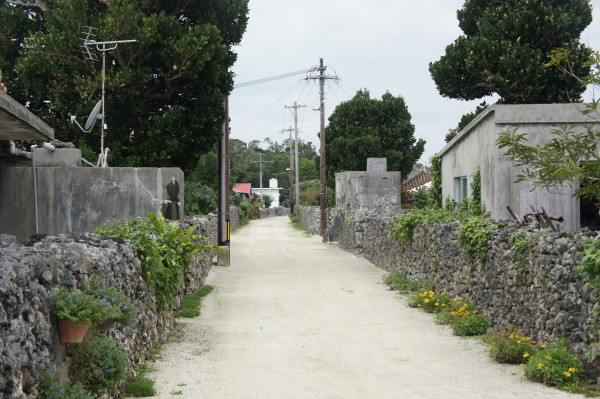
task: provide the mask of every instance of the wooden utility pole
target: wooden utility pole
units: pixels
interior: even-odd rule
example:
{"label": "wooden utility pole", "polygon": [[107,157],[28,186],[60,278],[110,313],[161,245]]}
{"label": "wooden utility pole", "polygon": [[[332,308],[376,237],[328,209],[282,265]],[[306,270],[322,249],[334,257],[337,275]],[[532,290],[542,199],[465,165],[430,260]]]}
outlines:
{"label": "wooden utility pole", "polygon": [[310,76],[306,79],[319,80],[320,96],[320,131],[319,135],[320,139],[320,215],[320,234],[324,236],[327,223],[326,217],[327,197],[326,153],[325,146],[325,117],[324,90],[325,80],[330,79],[337,79],[337,76],[329,76],[325,75],[326,68],[323,63],[323,59],[321,57],[319,66],[316,70],[320,72],[318,76]]}

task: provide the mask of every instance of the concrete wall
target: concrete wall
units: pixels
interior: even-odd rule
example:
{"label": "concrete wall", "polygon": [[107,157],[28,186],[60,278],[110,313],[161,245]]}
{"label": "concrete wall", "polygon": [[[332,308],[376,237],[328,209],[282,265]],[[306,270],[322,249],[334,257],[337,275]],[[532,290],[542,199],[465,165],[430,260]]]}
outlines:
{"label": "concrete wall", "polygon": [[[179,217],[183,215],[184,176],[180,168],[96,168],[74,167],[36,167],[37,197],[39,233],[52,235],[61,234],[78,234],[92,231],[99,225],[106,222],[146,216],[149,211],[158,214],[170,198],[166,186],[175,179],[179,185]],[[0,233],[13,235],[21,242],[27,240],[35,231],[33,176],[32,167],[0,167]]]}
{"label": "concrete wall", "polygon": [[369,171],[367,172],[344,172],[335,174],[336,208],[346,211],[395,211],[401,209],[401,176],[400,172]]}
{"label": "concrete wall", "polygon": [[442,193],[444,201],[447,197],[455,199],[455,177],[468,176],[468,196],[472,197],[470,186],[473,174],[479,165],[481,173],[482,201],[487,211],[491,212],[491,217],[495,219],[505,219],[510,218],[505,206],[510,206],[518,215],[522,216],[531,211],[531,204],[541,211],[542,206],[547,212],[563,216],[565,220],[562,226],[565,230],[574,231],[579,230],[579,202],[570,197],[575,188],[567,187],[551,191],[539,189],[532,190],[532,186],[529,182],[513,183],[521,171],[505,159],[502,151],[497,148],[496,143],[500,133],[512,131],[518,129],[518,133],[528,133],[529,144],[545,144],[552,138],[551,132],[559,124],[572,125],[574,129],[581,130],[594,122],[590,117],[581,113],[586,107],[582,104],[545,104],[543,105],[494,105],[483,112],[467,126],[438,154],[442,159]]}

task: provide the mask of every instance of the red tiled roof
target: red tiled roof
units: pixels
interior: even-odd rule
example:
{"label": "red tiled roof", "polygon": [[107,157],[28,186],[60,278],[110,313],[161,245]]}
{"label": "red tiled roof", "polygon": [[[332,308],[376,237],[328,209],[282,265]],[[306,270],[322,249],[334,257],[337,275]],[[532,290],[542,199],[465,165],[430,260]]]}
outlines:
{"label": "red tiled roof", "polygon": [[251,183],[235,183],[233,187],[233,190],[244,193],[249,194],[247,195],[251,196]]}

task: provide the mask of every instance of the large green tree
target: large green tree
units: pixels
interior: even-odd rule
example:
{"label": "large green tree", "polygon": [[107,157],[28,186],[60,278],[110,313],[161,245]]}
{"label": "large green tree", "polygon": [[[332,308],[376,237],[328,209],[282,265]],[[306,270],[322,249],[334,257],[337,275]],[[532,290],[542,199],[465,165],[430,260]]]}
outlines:
{"label": "large green tree", "polygon": [[579,101],[585,88],[578,84],[577,80],[555,68],[545,68],[552,50],[564,48],[569,50],[572,58],[575,76],[586,76],[590,68],[584,65],[592,50],[578,42],[581,33],[592,21],[590,0],[466,0],[462,9],[457,12],[460,27],[464,33],[446,48],[445,54],[437,61],[429,64],[429,70],[441,95],[455,99],[471,100],[497,93],[502,103],[545,103]]}
{"label": "large green tree", "polygon": [[196,165],[199,156],[213,145],[221,134],[221,125],[224,118],[223,99],[231,91],[233,82],[231,67],[237,58],[231,47],[239,44],[247,24],[248,0],[194,0],[178,1],[156,0],[86,0],[12,1],[0,0],[0,29],[5,35],[0,41],[0,62],[10,94],[22,102],[54,128],[58,139],[72,141],[90,154],[99,152],[99,128],[86,135],[70,123],[70,115],[77,115],[82,122],[101,95],[101,62],[86,60],[82,55],[80,38],[87,25],[97,28],[95,39],[99,41],[135,39],[135,43],[120,44],[117,49],[107,53],[106,85],[106,122],[108,127],[105,145],[111,149],[110,165],[149,166],[177,166],[188,169]]}
{"label": "large green tree", "polygon": [[423,139],[416,140],[414,136],[415,127],[411,122],[411,117],[404,100],[401,96],[394,96],[387,91],[380,100],[371,98],[368,90],[359,90],[353,98],[337,106],[329,118],[329,123],[325,132],[328,185],[333,186],[335,173],[345,171],[357,171],[366,170],[367,158],[374,157],[387,158],[388,171],[401,171],[403,176],[407,175],[423,153],[425,143]]}

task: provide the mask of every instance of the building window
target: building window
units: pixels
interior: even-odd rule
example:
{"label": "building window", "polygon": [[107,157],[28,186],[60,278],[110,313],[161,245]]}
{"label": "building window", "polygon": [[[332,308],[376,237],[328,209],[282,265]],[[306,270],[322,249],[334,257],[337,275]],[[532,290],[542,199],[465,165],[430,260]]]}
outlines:
{"label": "building window", "polygon": [[460,177],[456,177],[455,180],[455,193],[454,198],[456,202],[460,204],[463,200],[464,199],[468,197],[468,193],[467,178],[466,176],[462,176]]}

